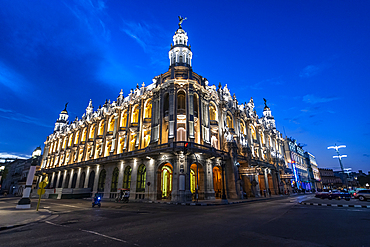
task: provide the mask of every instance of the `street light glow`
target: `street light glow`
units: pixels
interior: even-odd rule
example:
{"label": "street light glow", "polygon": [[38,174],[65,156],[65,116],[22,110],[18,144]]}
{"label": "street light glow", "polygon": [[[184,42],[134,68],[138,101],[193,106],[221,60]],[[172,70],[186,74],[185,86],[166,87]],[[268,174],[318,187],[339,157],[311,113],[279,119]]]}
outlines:
{"label": "street light glow", "polygon": [[347,147],[345,146],[347,145],[340,145],[338,146],[330,146],[326,148],[329,149],[336,149],[334,150],[338,151],[338,149]]}
{"label": "street light glow", "polygon": [[347,155],[341,155],[337,156],[333,156],[333,158],[339,158],[340,159],[344,157],[347,157]]}

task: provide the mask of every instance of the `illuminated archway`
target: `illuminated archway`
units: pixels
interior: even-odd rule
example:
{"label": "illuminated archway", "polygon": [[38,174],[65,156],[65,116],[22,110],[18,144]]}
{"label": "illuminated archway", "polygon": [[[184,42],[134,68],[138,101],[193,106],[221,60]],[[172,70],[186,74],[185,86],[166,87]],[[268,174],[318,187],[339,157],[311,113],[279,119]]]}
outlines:
{"label": "illuminated archway", "polygon": [[173,171],[172,166],[168,163],[164,165],[163,165],[161,169],[161,195],[162,199],[167,199],[171,197],[172,189],[172,181]]}
{"label": "illuminated archway", "polygon": [[114,130],[115,119],[114,116],[112,116],[109,121],[108,130],[108,132],[113,132]]}
{"label": "illuminated archway", "polygon": [[222,175],[221,171],[219,167],[214,167],[213,170],[213,184],[215,193],[215,197],[217,198],[221,198],[222,188]]}

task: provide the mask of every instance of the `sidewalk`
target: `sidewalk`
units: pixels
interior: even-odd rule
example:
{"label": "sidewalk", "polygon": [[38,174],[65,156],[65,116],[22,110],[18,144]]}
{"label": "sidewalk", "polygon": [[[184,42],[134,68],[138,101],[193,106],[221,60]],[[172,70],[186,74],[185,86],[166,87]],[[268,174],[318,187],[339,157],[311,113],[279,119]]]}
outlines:
{"label": "sidewalk", "polygon": [[43,209],[38,209],[40,210],[36,212],[37,200],[33,199],[31,203],[31,209],[16,209],[16,206],[21,197],[4,197],[0,196],[0,231],[24,225],[42,220],[51,215],[51,213],[47,210]]}
{"label": "sidewalk", "polygon": [[298,196],[304,194],[291,194],[290,196],[286,195],[274,195],[266,197],[251,197],[247,199],[228,199],[226,203],[221,200],[222,199],[210,200],[200,200],[197,202],[184,202],[184,203],[168,201],[165,200],[161,201],[143,201],[141,202],[148,203],[153,203],[172,204],[176,205],[197,206],[213,206],[224,205],[235,204],[252,202],[261,201],[266,201],[282,199],[290,197]]}

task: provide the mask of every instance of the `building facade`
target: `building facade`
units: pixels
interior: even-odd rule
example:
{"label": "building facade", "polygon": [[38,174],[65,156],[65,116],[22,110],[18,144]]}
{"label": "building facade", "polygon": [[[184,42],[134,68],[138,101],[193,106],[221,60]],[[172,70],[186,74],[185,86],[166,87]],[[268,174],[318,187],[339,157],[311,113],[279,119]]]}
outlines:
{"label": "building facade", "polygon": [[316,160],[316,157],[312,154],[308,152],[306,152],[305,155],[307,160],[309,177],[311,184],[311,188],[314,190],[323,189],[321,179],[320,174]]}
{"label": "building facade", "polygon": [[210,200],[221,197],[224,188],[227,198],[241,198],[246,195],[259,197],[263,194],[277,194],[284,190],[284,186],[291,186],[280,179],[286,168],[284,156],[284,139],[275,126],[275,121],[266,102],[262,118],[257,115],[252,97],[248,103],[240,104],[234,93],[233,96],[227,86],[211,85],[206,78],[194,72],[192,66],[192,53],[187,34],[180,25],[174,35],[169,54],[170,67],[168,71],[154,78],[149,85],[138,85],[125,98],[121,90],[115,102],[106,101],[104,105],[94,111],[91,99],[82,118],[69,123],[67,107],[62,111],[55,125],[54,132],[47,137],[42,162],[42,166],[38,174],[41,181],[46,175],[49,182],[49,188],[58,188],[61,193],[74,193],[70,190],[82,188],[101,193],[107,198],[114,198],[119,188],[130,189],[130,200],[150,199],[155,200],[189,201],[195,198]]}

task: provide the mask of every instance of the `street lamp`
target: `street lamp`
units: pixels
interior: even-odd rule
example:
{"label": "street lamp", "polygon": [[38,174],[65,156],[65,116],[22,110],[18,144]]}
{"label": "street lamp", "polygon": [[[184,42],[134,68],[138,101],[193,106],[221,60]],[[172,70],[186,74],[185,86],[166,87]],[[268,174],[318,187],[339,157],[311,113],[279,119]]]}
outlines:
{"label": "street lamp", "polygon": [[19,201],[17,206],[15,207],[18,209],[26,209],[31,208],[31,204],[30,195],[31,190],[34,176],[35,175],[36,167],[38,163],[38,157],[40,157],[42,151],[40,147],[37,147],[32,154],[32,161],[28,175],[25,188],[23,192],[23,196],[22,197]]}
{"label": "street lamp", "polygon": [[[340,165],[343,176],[344,179],[344,170],[342,162],[342,158],[347,157],[347,155],[340,155],[339,150],[341,148],[345,148],[346,146],[347,145],[342,145],[336,146],[336,143],[335,146],[330,146],[326,148],[329,149],[336,149],[334,150],[338,153],[337,154],[336,156],[333,156],[333,158],[338,158]],[[345,182],[347,187],[348,190],[348,181],[346,176]]]}

